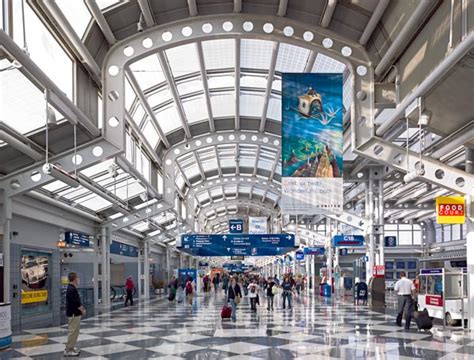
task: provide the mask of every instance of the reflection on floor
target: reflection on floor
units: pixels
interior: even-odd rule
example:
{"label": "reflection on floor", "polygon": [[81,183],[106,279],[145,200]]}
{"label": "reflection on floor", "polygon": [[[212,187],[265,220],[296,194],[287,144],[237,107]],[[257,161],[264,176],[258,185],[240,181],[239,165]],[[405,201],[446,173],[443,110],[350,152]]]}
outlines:
{"label": "reflection on floor", "polygon": [[[221,293],[195,297],[193,305],[170,303],[166,300],[156,300],[134,307],[125,308],[83,321],[78,345],[82,350],[80,358],[108,359],[202,359],[320,359],[474,359],[474,335],[468,335],[444,338],[433,333],[418,332],[413,324],[409,333],[394,325],[394,316],[369,311],[366,306],[355,306],[348,302],[324,300],[310,296],[301,296],[294,305],[293,310],[283,310],[278,307],[272,312],[266,311],[264,296],[256,314],[251,313],[247,298],[239,305],[237,322],[221,321],[220,312],[225,298]],[[68,330],[63,327],[32,330],[15,335],[12,349],[0,354],[1,359],[19,358],[30,359],[61,359]]]}

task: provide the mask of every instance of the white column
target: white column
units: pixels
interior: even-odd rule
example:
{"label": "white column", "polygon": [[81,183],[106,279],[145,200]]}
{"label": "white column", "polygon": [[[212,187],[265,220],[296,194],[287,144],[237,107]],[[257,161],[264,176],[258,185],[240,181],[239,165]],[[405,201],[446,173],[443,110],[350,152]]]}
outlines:
{"label": "white column", "polygon": [[[468,326],[470,330],[474,330],[474,196],[466,196],[467,213],[465,226],[467,227],[466,244],[466,249],[468,273],[468,308]],[[474,174],[474,149],[466,147],[466,172],[470,174]]]}
{"label": "white column", "polygon": [[142,287],[143,279],[143,272],[142,268],[143,270],[144,252],[144,246],[142,243],[140,246],[141,248],[139,252],[139,255],[137,259],[137,266],[138,270],[137,275],[138,273],[138,278],[136,282],[138,286],[138,298],[141,299],[143,298],[143,285]]}
{"label": "white column", "polygon": [[3,284],[4,302],[11,302],[11,280],[10,282],[11,264],[10,258],[11,252],[10,248],[11,242],[11,230],[12,208],[12,199],[6,195],[6,191],[4,191],[4,199],[2,216],[3,224],[3,239],[2,243],[3,261]]}
{"label": "white column", "polygon": [[102,302],[101,307],[108,309],[110,308],[110,230],[106,227],[101,227],[101,248],[100,246],[101,253],[101,292]]}
{"label": "white column", "polygon": [[367,195],[367,199],[365,207],[366,209],[368,221],[368,227],[369,247],[368,256],[369,258],[366,264],[366,271],[367,277],[366,281],[368,281],[372,276],[373,269],[375,261],[375,241],[373,232],[374,208],[374,182],[372,178],[372,174],[370,172],[369,178]]}
{"label": "white column", "polygon": [[326,218],[326,236],[329,237],[328,246],[327,245],[328,250],[327,257],[327,266],[326,264],[327,270],[327,283],[332,286],[333,268],[333,247],[331,242],[332,236],[332,227],[331,220],[330,218]]}
{"label": "white column", "polygon": [[[378,182],[379,186],[379,190],[378,197],[379,201],[378,203],[379,207],[378,214],[379,218],[378,219],[378,225],[380,225],[384,228],[384,198],[383,191],[384,181],[382,177]],[[384,256],[384,235],[385,231],[384,229],[379,236],[380,239],[379,244],[379,265],[385,265]]]}
{"label": "white column", "polygon": [[94,304],[94,309],[97,309],[99,306],[99,273],[98,269],[99,265],[99,249],[98,245],[97,236],[94,240],[94,244],[93,265],[93,276],[94,280],[93,282]]}
{"label": "white column", "polygon": [[149,260],[150,256],[150,245],[148,240],[145,240],[144,245],[144,296],[147,301],[150,297],[150,264]]}

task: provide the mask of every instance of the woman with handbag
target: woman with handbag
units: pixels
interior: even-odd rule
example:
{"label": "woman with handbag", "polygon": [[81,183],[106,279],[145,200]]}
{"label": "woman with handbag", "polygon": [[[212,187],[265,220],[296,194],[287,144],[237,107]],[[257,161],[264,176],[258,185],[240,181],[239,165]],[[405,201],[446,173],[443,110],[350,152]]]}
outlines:
{"label": "woman with handbag", "polygon": [[276,284],[275,283],[272,278],[269,278],[267,284],[266,290],[267,300],[267,309],[268,311],[272,310],[273,312],[274,308],[274,295],[278,293],[278,289]]}
{"label": "woman with handbag", "polygon": [[234,276],[231,279],[230,285],[228,289],[228,301],[230,304],[232,308],[232,313],[231,317],[234,322],[236,321],[236,313],[237,305],[239,304],[242,297],[241,289],[236,280]]}

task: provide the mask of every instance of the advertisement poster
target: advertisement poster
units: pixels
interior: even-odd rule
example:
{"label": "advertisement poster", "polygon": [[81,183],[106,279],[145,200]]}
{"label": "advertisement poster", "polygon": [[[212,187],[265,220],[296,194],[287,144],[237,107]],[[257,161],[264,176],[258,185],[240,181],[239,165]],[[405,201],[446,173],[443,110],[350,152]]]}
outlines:
{"label": "advertisement poster", "polygon": [[10,303],[0,303],[0,350],[11,345],[12,339],[11,334],[12,336],[11,325],[11,307]]}
{"label": "advertisement poster", "polygon": [[343,86],[342,74],[284,73],[282,77],[282,190],[281,210],[285,214],[343,214],[343,96],[342,92]]}
{"label": "advertisement poster", "polygon": [[48,305],[49,283],[49,275],[48,271],[49,267],[50,255],[45,253],[30,251],[25,251],[22,253],[21,266],[21,277],[22,281],[21,296],[21,302],[23,306],[35,305]]}
{"label": "advertisement poster", "polygon": [[268,233],[267,224],[267,218],[265,217],[249,217],[249,234],[266,234]]}

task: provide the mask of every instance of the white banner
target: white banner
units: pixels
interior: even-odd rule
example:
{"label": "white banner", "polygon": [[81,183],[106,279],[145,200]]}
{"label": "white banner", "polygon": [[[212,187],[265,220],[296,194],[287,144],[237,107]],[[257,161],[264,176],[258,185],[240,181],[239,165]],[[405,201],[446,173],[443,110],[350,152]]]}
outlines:
{"label": "white banner", "polygon": [[249,217],[249,234],[266,234],[268,233],[268,229],[267,224],[268,226],[267,218],[265,217]]}
{"label": "white banner", "polygon": [[11,305],[9,304],[0,303],[0,349],[9,346],[11,343],[11,337],[12,333],[11,328]]}

